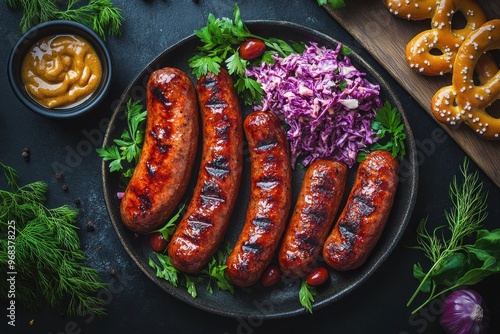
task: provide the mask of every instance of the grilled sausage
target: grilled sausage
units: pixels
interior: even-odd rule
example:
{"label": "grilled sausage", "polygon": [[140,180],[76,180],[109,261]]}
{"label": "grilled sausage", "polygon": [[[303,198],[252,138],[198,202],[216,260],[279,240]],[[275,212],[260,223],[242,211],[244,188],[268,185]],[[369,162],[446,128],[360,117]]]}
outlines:
{"label": "grilled sausage", "polygon": [[398,160],[387,151],[382,150],[372,152],[367,156],[366,160],[360,163],[354,183],[346,204],[336,224],[327,239],[323,248],[323,257],[325,262],[334,269],[342,271],[355,269],[361,266],[366,260],[378,241],[387,222],[393,204],[398,182]]}
{"label": "grilled sausage", "polygon": [[289,277],[299,278],[306,275],[315,268],[324,243],[329,233],[339,207],[345,188],[347,172],[347,166],[341,162],[329,160],[316,160],[307,169],[294,210],[283,239],[278,256],[279,265],[282,272]]}
{"label": "grilled sausage", "polygon": [[251,194],[245,223],[233,250],[226,261],[226,275],[234,284],[243,287],[248,287],[257,282],[263,271],[270,263],[286,225],[291,201],[291,167],[289,149],[285,133],[276,114],[264,112],[254,112],[245,119],[244,127],[251,159]]}
{"label": "grilled sausage", "polygon": [[199,79],[196,87],[201,111],[203,135],[203,144],[202,159],[197,182],[193,195],[186,212],[179,224],[168,246],[168,252],[173,266],[184,272],[195,273],[205,266],[217,249],[224,235],[238,195],[242,170],[243,133],[241,111],[231,78],[224,69],[217,75],[210,73]]}
{"label": "grilled sausage", "polygon": [[177,207],[186,190],[195,160],[199,133],[199,120],[197,100],[193,83],[182,71],[172,68],[163,68],[152,73],[147,84],[147,121],[144,141],[140,156],[132,177],[126,189],[120,204],[120,213],[122,221],[127,228],[136,233],[145,233],[161,227]]}

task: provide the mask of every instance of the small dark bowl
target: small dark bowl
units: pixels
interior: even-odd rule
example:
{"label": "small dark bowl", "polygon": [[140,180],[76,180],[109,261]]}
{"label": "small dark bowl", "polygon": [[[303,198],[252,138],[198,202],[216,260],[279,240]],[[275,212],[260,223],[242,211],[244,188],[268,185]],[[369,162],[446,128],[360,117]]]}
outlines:
{"label": "small dark bowl", "polygon": [[[29,109],[39,115],[55,119],[65,119],[79,117],[93,110],[102,102],[106,95],[111,81],[113,64],[111,55],[103,41],[96,33],[89,28],[81,24],[75,22],[62,20],[56,20],[43,23],[36,26],[27,31],[18,41],[13,48],[9,57],[8,64],[8,76],[11,87],[18,99]],[[75,106],[64,108],[47,108],[36,102],[28,93],[23,83],[21,75],[23,59],[28,51],[36,42],[45,37],[59,34],[70,34],[78,36],[86,40],[94,49],[99,57],[102,67],[102,72],[101,81],[97,88],[87,100]]]}

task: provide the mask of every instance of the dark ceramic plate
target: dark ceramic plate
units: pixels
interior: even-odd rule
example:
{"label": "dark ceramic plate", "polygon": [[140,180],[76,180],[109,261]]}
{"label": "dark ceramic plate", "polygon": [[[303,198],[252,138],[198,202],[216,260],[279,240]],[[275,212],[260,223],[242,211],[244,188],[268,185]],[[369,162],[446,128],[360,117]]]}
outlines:
{"label": "dark ceramic plate", "polygon": [[[147,236],[138,236],[124,228],[119,216],[119,200],[115,194],[119,191],[123,191],[116,173],[109,173],[107,163],[103,163],[103,182],[106,204],[112,223],[123,245],[132,258],[147,276],[169,294],[193,306],[216,314],[235,317],[281,318],[305,313],[298,300],[300,280],[286,279],[269,288],[255,286],[251,292],[236,289],[234,295],[224,291],[216,291],[212,295],[203,287],[198,288],[198,296],[194,299],[189,295],[184,287],[175,287],[166,281],[156,277],[155,272],[148,264],[148,259],[152,252]],[[348,272],[336,272],[331,269],[329,281],[319,289],[312,308],[323,307],[344,297],[367,279],[389,255],[400,239],[410,218],[416,198],[418,177],[415,144],[410,128],[400,103],[393,92],[380,75],[373,70],[363,59],[354,53],[349,56],[355,66],[366,73],[369,80],[380,85],[382,101],[388,101],[399,109],[406,127],[407,138],[406,142],[407,154],[401,165],[400,181],[392,211],[383,235],[366,263],[359,269]],[[145,87],[150,74],[156,69],[167,66],[179,68],[190,74],[187,62],[199,44],[198,38],[193,35],[172,46],[157,57],[141,72],[125,91],[114,113],[104,140],[104,145],[111,145],[114,138],[118,138],[125,127],[124,112],[126,103],[129,98],[143,100],[145,96]],[[286,22],[253,21],[247,23],[250,30],[258,35],[275,37],[287,40],[316,42],[320,45],[333,48],[339,42],[321,33],[299,25]],[[226,238],[233,246],[244,223],[250,188],[248,156],[245,158],[241,190]],[[303,176],[303,169],[297,168],[293,175],[293,198],[296,198]],[[352,184],[356,166],[349,173],[348,188]],[[197,173],[195,168],[192,177],[194,186]],[[243,108],[244,115],[250,112],[249,108]]]}

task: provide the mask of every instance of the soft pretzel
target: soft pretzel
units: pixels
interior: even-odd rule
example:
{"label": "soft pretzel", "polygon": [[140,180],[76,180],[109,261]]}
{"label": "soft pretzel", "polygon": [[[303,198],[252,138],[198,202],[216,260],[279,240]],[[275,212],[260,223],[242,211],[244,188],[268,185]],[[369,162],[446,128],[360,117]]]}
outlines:
{"label": "soft pretzel", "polygon": [[[473,0],[441,0],[436,6],[431,21],[432,28],[417,35],[406,45],[406,59],[411,68],[422,74],[429,75],[440,75],[451,72],[458,49],[468,35],[474,30],[481,26],[486,20],[485,14],[481,7]],[[457,12],[461,12],[465,18],[467,22],[464,28],[460,29],[453,29],[452,24],[453,17]]]}
{"label": "soft pretzel", "polygon": [[[454,64],[452,85],[441,88],[434,96],[431,102],[432,113],[438,121],[445,124],[454,125],[464,122],[468,125],[477,133],[487,139],[493,140],[500,139],[500,118],[495,118],[485,110],[500,98],[500,71],[494,60],[487,52],[493,50],[500,49],[500,19],[495,19],[487,22],[467,37],[459,49]],[[477,77],[479,82],[478,86],[474,81],[474,73]]]}
{"label": "soft pretzel", "polygon": [[[487,19],[483,9],[475,0],[394,0],[386,0],[386,6],[394,15],[413,20],[431,19],[431,29],[422,32],[413,38],[406,46],[406,59],[410,67],[421,74],[428,75],[441,75],[452,72],[453,65],[458,49],[468,35],[483,24]],[[452,24],[454,15],[461,12],[466,20],[465,27],[458,29],[454,29]]]}

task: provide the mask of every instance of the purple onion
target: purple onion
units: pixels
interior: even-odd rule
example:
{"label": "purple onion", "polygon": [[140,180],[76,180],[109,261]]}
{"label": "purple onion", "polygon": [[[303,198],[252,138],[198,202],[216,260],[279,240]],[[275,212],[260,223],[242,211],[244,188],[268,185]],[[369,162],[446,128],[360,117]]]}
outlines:
{"label": "purple onion", "polygon": [[440,323],[447,334],[480,334],[487,333],[489,326],[489,312],[480,295],[472,290],[464,289],[462,290],[458,290],[450,294],[444,302],[443,312],[440,319]]}

